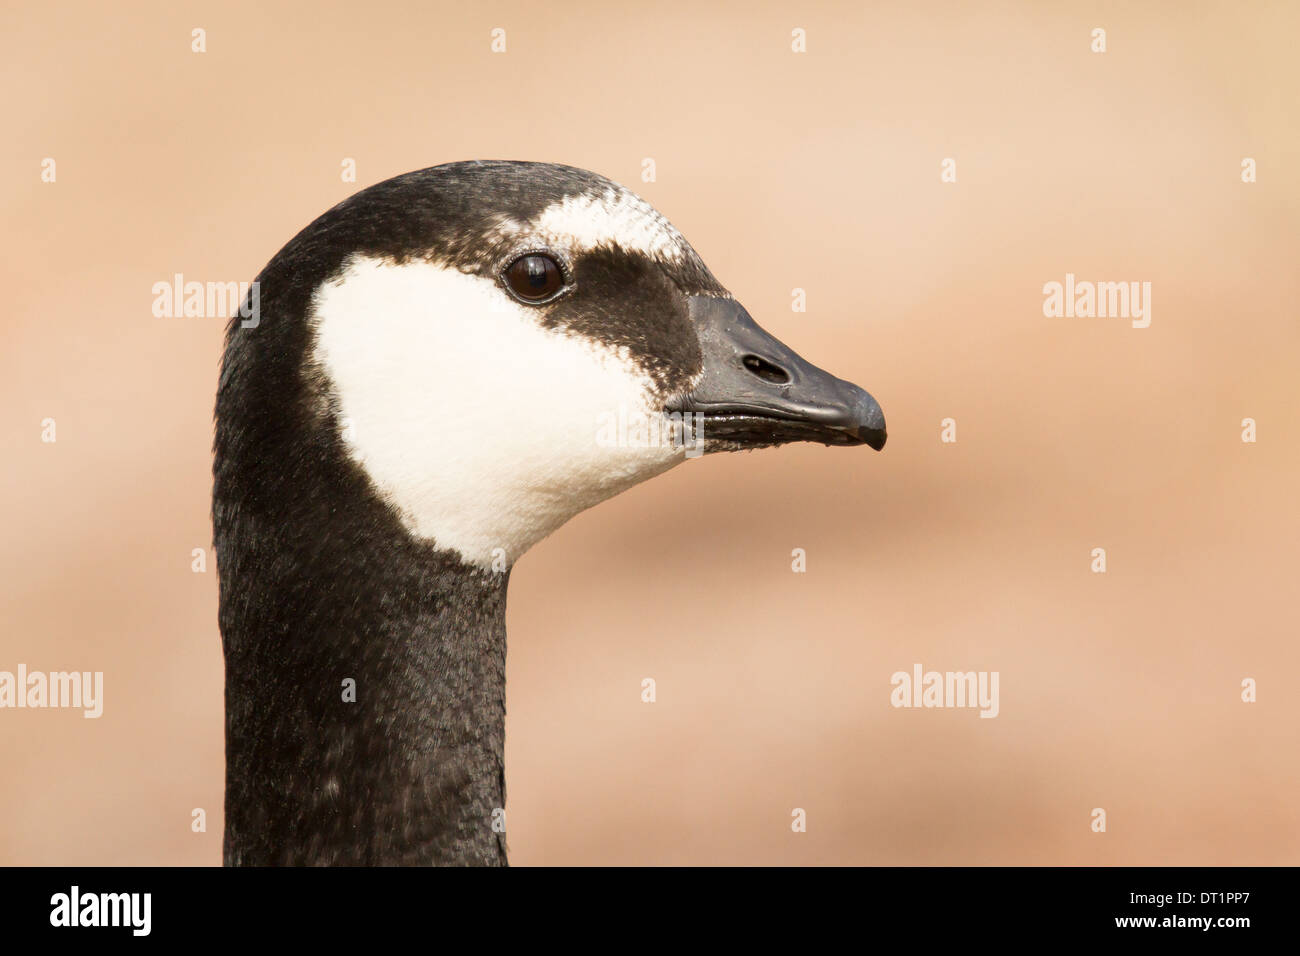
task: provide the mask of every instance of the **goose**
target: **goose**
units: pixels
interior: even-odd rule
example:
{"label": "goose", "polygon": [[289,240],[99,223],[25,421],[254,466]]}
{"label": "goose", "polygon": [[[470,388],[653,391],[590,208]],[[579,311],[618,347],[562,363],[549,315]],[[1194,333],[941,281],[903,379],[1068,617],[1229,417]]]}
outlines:
{"label": "goose", "polygon": [[525,551],[576,514],[695,455],[807,441],[882,449],[887,435],[881,406],[865,390],[818,369],[758,326],[665,217],[631,191],[597,174],[559,164],[472,160],[407,173],[362,190],[321,215],[280,250],[257,277],[256,321],[230,320],[216,397],[212,511],[226,682],[226,776],[224,858],[225,865],[504,865],[506,593],[511,567]]}

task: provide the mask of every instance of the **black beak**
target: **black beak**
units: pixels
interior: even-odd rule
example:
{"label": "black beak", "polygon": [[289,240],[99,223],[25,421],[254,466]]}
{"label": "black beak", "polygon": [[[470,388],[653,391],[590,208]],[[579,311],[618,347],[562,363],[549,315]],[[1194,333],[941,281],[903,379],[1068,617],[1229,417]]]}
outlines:
{"label": "black beak", "polygon": [[742,306],[732,299],[691,295],[688,304],[703,354],[703,373],[695,389],[668,404],[668,412],[690,413],[707,448],[723,450],[761,447],[795,441],[812,441],[830,445],[867,445],[879,451],[886,442],[886,427],[882,410],[874,398],[864,390],[815,367],[757,325]]}

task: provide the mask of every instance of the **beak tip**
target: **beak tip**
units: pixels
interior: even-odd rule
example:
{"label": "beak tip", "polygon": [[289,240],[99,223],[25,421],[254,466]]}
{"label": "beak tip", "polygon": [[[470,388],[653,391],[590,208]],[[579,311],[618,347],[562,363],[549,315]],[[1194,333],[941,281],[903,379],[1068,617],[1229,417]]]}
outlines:
{"label": "beak tip", "polygon": [[858,438],[876,451],[882,450],[886,443],[887,435],[884,414],[878,402],[866,391],[854,386],[852,387],[858,396],[853,409],[855,419],[858,425],[856,432]]}
{"label": "beak tip", "polygon": [[858,436],[863,442],[876,451],[880,451],[884,448],[887,438],[887,431],[882,427],[878,429],[864,426],[858,430]]}

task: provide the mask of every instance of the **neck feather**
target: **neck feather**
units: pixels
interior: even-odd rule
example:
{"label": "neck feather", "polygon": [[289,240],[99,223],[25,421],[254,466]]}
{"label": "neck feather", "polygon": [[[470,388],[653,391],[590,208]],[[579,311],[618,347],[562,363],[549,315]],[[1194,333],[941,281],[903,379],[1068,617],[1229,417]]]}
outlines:
{"label": "neck feather", "polygon": [[[225,854],[226,864],[504,864],[504,787],[505,608],[508,574],[471,567],[454,555],[412,537],[345,453],[328,409],[290,367],[302,350],[289,341],[256,352],[236,346],[233,331],[217,403],[213,515],[220,583],[220,619],[226,667],[227,774]],[[285,334],[264,323],[262,333]]]}
{"label": "neck feather", "polygon": [[297,555],[278,555],[254,567],[223,559],[222,627],[226,653],[227,756],[226,859],[227,864],[485,864],[505,862],[504,834],[494,830],[494,812],[504,808],[505,576],[471,569],[435,554],[398,574],[380,573],[375,555],[342,554],[329,575],[316,572]]}

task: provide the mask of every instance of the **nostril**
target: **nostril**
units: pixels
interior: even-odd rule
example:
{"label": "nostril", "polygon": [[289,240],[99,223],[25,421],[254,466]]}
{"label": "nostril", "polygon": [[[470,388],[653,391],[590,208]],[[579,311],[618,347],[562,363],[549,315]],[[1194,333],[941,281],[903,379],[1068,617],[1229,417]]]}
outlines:
{"label": "nostril", "polygon": [[750,354],[744,356],[742,360],[745,367],[752,373],[763,380],[777,384],[784,384],[790,382],[790,376],[784,369],[756,355]]}

